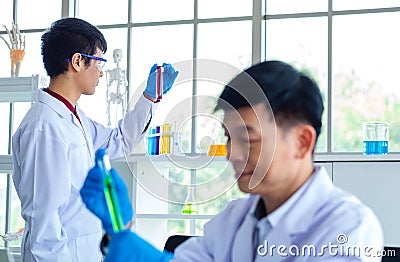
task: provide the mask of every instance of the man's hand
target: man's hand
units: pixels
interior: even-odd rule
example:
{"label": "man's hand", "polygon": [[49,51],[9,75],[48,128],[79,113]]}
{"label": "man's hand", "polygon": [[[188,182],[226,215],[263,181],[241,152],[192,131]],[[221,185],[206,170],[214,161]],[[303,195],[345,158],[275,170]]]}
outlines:
{"label": "man's hand", "polygon": [[[96,215],[101,221],[104,229],[110,235],[114,234],[111,219],[106,202],[105,196],[103,191],[105,186],[104,182],[105,176],[99,167],[95,166],[89,171],[83,186],[80,191],[81,196],[83,201],[88,209]],[[121,214],[123,221],[125,225],[129,223],[133,215],[133,210],[128,195],[126,186],[123,180],[119,176],[117,172],[114,168],[111,168],[110,173],[114,182],[116,189],[120,206]]]}
{"label": "man's hand", "polygon": [[134,262],[138,261],[155,262],[167,262],[173,260],[173,254],[166,251],[162,252],[157,249],[149,243],[140,237],[135,233],[129,230],[125,230],[113,235],[109,243],[108,248],[108,252],[105,258],[105,262]]}
{"label": "man's hand", "polygon": [[[176,71],[171,64],[165,63],[163,63],[164,71],[163,93],[164,94],[165,94],[170,90],[173,85],[175,80],[179,73],[179,71]],[[144,93],[144,95],[148,98],[153,101],[157,101],[156,90],[156,74],[157,64],[154,64],[151,69],[148,77],[146,87]]]}

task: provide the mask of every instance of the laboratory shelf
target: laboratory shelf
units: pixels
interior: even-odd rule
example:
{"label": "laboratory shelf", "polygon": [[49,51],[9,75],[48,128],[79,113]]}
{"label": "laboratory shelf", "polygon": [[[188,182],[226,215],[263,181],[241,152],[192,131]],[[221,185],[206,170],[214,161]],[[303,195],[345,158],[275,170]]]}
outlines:
{"label": "laboratory shelf", "polygon": [[[187,168],[200,169],[206,167],[220,167],[228,163],[226,156],[208,156],[205,154],[186,154],[182,156],[177,156],[166,154],[162,155],[150,156],[143,154],[132,154],[127,157],[113,160],[117,162],[138,163],[152,163],[160,167],[169,167],[173,166]],[[395,162],[400,161],[400,152],[395,152],[384,155],[364,155],[361,153],[317,153],[314,157],[314,162]]]}
{"label": "laboratory shelf", "polygon": [[361,153],[348,153],[320,154],[316,154],[314,158],[315,163],[316,162],[387,162],[396,161],[394,162],[400,161],[400,155],[400,152],[390,153],[386,155],[364,155]]}
{"label": "laboratory shelf", "polygon": [[35,101],[36,97],[36,93],[39,85],[39,75],[33,75],[29,77],[20,77],[0,78],[0,102],[10,102],[8,103],[17,102],[30,102]]}
{"label": "laboratory shelf", "polygon": [[0,155],[0,173],[12,173],[13,168],[13,164],[12,155]]}
{"label": "laboratory shelf", "polygon": [[151,161],[155,161],[159,162],[175,160],[176,161],[184,161],[203,160],[207,160],[212,159],[215,161],[226,161],[226,156],[208,156],[205,154],[188,154],[178,155],[166,154],[150,156],[145,154],[131,154],[126,158],[129,160],[139,162]]}
{"label": "laboratory shelf", "polygon": [[186,169],[197,169],[210,168],[223,167],[229,164],[225,156],[208,156],[204,154],[185,154],[181,156],[177,156],[168,154],[150,156],[142,154],[132,154],[125,158],[116,159],[113,162],[141,163],[142,164],[151,164],[160,168],[167,167],[174,167]]}
{"label": "laboratory shelf", "polygon": [[144,219],[142,218],[149,219],[171,219],[175,220],[186,219],[210,219],[214,217],[214,215],[194,215],[174,214],[137,214],[134,216],[138,219]]}

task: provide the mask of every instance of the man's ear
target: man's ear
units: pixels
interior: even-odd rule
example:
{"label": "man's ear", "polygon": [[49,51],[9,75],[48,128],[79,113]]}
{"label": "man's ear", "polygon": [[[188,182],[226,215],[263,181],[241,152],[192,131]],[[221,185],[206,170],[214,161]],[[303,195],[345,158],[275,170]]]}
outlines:
{"label": "man's ear", "polygon": [[71,63],[70,61],[72,68],[76,71],[81,71],[81,65],[83,64],[82,57],[79,53],[75,53],[71,58]]}
{"label": "man's ear", "polygon": [[316,137],[316,133],[315,128],[308,124],[301,124],[296,127],[297,149],[297,157],[302,158],[303,158],[309,154],[313,154],[315,143]]}

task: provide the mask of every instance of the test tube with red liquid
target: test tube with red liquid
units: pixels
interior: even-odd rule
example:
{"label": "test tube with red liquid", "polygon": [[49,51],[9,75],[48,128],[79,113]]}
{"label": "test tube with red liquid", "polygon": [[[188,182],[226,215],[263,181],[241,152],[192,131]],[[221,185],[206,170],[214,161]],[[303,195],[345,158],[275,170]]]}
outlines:
{"label": "test tube with red liquid", "polygon": [[160,100],[162,97],[163,92],[164,74],[164,67],[162,66],[157,66],[156,73],[156,96],[157,100]]}

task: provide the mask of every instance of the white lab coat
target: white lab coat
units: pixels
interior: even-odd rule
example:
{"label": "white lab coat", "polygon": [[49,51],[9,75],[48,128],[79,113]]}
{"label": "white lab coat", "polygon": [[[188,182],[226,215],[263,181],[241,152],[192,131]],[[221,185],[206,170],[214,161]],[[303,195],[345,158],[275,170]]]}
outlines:
{"label": "white lab coat", "polygon": [[39,90],[37,101],[28,112],[13,136],[12,144],[14,168],[13,173],[13,182],[21,202],[21,212],[25,222],[25,232],[22,245],[23,261],[49,261],[53,262],[60,261],[66,262],[72,261],[97,262],[101,261],[101,254],[99,248],[102,232],[100,221],[87,209],[82,201],[79,193],[89,169],[94,166],[94,152],[100,148],[106,148],[111,159],[124,156],[124,152],[129,152],[142,139],[142,133],[150,119],[154,103],[145,98],[141,97],[133,110],[128,113],[115,129],[107,128],[86,117],[82,110],[77,109],[82,125],[73,114],[63,103],[42,90]]}
{"label": "white lab coat", "polygon": [[[335,255],[335,251],[340,252],[340,245],[337,241],[338,234],[346,234],[347,240],[346,244],[362,248],[371,247],[370,253],[383,250],[383,235],[381,227],[376,217],[370,209],[364,205],[356,198],[334,187],[324,169],[322,167],[311,176],[311,181],[305,184],[303,192],[289,206],[283,207],[289,200],[280,207],[286,210],[276,225],[262,235],[261,239],[269,241],[260,243],[256,241],[253,234],[257,221],[250,211],[254,204],[260,200],[259,196],[254,195],[231,202],[226,209],[207,223],[204,228],[204,236],[189,239],[178,247],[175,251],[175,262],[199,261],[203,262],[212,261],[236,261],[241,262],[246,261],[380,261],[381,257],[365,257],[351,256],[351,250],[344,256]],[[324,256],[314,256],[302,255],[301,251],[298,256],[290,256],[296,252],[295,246],[301,248],[314,246],[320,251],[323,245],[328,245],[330,243],[339,247],[317,252]],[[281,245],[288,249],[279,252],[277,248]],[[261,256],[255,250],[260,245],[264,245],[260,250]],[[277,246],[270,253],[272,245]],[[264,253],[268,244],[268,254]]]}

